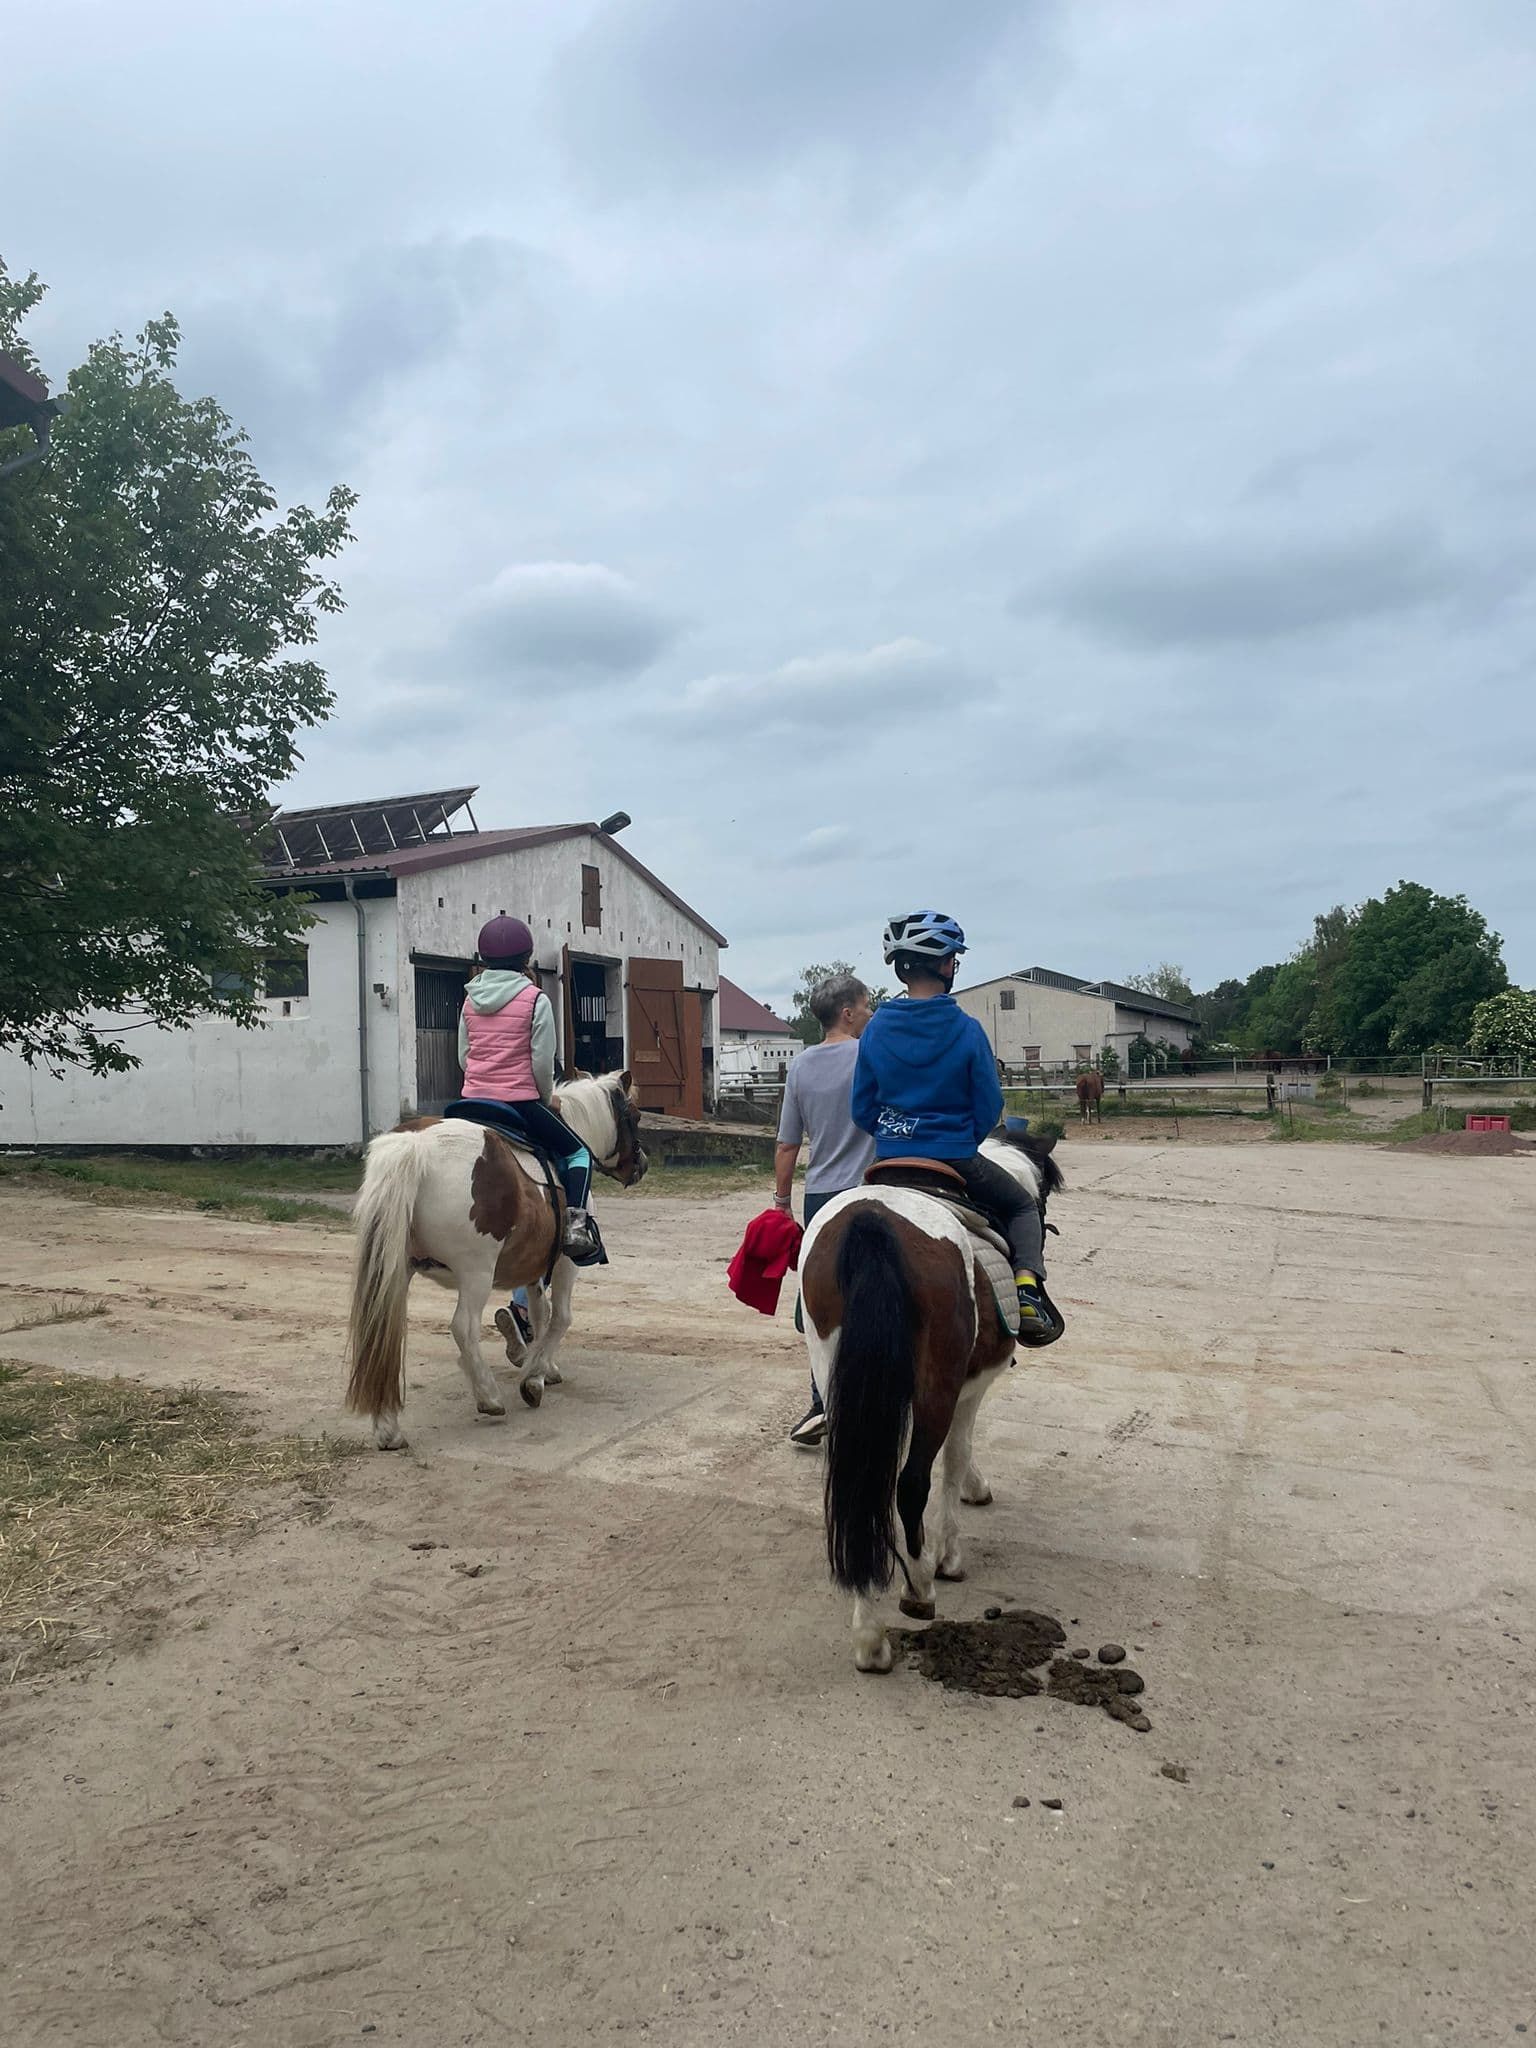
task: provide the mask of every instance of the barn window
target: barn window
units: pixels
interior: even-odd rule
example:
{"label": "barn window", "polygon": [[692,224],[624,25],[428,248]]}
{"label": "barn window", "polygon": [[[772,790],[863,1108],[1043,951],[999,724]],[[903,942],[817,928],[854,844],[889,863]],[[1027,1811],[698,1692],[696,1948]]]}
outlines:
{"label": "barn window", "polygon": [[1091,1054],[1091,1046],[1087,1043],[1078,1043],[1073,1046],[1074,1059],[1080,1065],[1088,1064]]}
{"label": "barn window", "polygon": [[598,867],[594,865],[582,864],[582,922],[584,930],[597,929],[601,924],[601,876]]}
{"label": "barn window", "polygon": [[1039,1045],[1024,1047],[1024,1059],[1026,1064],[1030,1066],[1039,1066],[1041,1058],[1041,1049]]}
{"label": "barn window", "polygon": [[249,976],[238,970],[211,970],[208,977],[211,990],[214,994],[227,997],[254,994],[254,988]]}
{"label": "barn window", "polygon": [[263,977],[265,993],[268,999],[309,997],[308,949],[302,947],[290,953],[268,956],[265,962]]}
{"label": "barn window", "polygon": [[1005,1011],[1011,1011],[1015,1009],[1015,992],[1011,989],[1005,989],[1000,992],[1000,1008]]}

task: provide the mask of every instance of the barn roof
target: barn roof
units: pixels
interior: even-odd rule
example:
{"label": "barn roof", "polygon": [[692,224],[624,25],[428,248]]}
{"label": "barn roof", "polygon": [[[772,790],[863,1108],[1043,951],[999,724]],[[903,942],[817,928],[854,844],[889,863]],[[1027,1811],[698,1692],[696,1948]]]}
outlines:
{"label": "barn roof", "polygon": [[[570,840],[592,838],[723,948],[729,942],[699,913],[594,821],[490,830],[455,831],[448,821],[462,809],[474,823],[469,801],[478,786],[461,789],[278,813],[256,829],[265,859],[267,877],[273,884],[315,882],[352,875],[400,877]],[[358,850],[344,856],[340,850],[350,844]]]}
{"label": "barn roof", "polygon": [[769,1036],[790,1034],[792,1026],[725,977],[720,976],[718,995],[718,1022],[721,1029]]}

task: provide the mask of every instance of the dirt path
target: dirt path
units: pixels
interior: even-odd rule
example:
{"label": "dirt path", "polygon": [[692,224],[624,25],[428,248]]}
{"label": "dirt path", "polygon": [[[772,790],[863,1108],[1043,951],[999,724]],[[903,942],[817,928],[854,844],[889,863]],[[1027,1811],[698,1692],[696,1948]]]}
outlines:
{"label": "dirt path", "polygon": [[[755,1200],[607,1202],[614,1267],[579,1293],[571,1384],[498,1426],[477,1423],[453,1362],[440,1296],[417,1303],[409,1455],[354,1465],[327,1520],[281,1519],[239,1551],[184,1555],[129,1603],[145,1646],[10,1692],[0,1716],[0,2036],[9,2044],[439,2044],[984,2042],[1357,2044],[1502,2040],[1536,2019],[1527,1950],[1535,1404],[1528,1269],[1536,1170],[1528,1161],[1388,1157],[1363,1148],[1069,1143],[1052,1288],[1072,1319],[1069,1340],[1011,1376],[984,1410],[977,1441],[998,1505],[966,1514],[972,1577],[940,1593],[952,1618],[1018,1602],[1071,1620],[1073,1640],[1127,1644],[1155,1706],[1146,1736],[1051,1699],[969,1698],[903,1670],[881,1682],[853,1673],[845,1610],[818,1570],[819,1464],[783,1442],[804,1395],[794,1334],[729,1302],[722,1267]],[[245,1388],[274,1424],[335,1427],[346,1243],[338,1234],[113,1208],[0,1189],[0,1323],[68,1287],[108,1299],[108,1315],[5,1337],[0,1352],[51,1366]]]}

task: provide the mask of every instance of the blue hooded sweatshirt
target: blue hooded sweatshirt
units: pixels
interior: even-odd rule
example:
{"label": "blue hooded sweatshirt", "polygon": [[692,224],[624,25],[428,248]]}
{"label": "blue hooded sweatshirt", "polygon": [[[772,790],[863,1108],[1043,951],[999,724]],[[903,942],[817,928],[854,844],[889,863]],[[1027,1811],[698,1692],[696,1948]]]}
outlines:
{"label": "blue hooded sweatshirt", "polygon": [[851,1099],[853,1121],[875,1137],[877,1157],[913,1156],[949,1160],[970,1159],[1002,1116],[1004,1104],[993,1053],[982,1025],[947,996],[918,1000],[900,999],[881,1005],[861,1035]]}

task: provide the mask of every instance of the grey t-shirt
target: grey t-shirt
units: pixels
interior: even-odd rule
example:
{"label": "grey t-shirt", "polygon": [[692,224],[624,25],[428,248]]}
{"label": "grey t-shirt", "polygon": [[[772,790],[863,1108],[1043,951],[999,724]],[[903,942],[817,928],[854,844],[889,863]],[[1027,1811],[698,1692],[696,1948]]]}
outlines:
{"label": "grey t-shirt", "polygon": [[809,1164],[805,1184],[806,1194],[835,1194],[858,1185],[874,1155],[875,1139],[854,1125],[850,1111],[851,1090],[859,1049],[856,1039],[816,1045],[797,1055],[789,1066],[778,1136],[780,1144],[797,1144],[809,1139]]}

